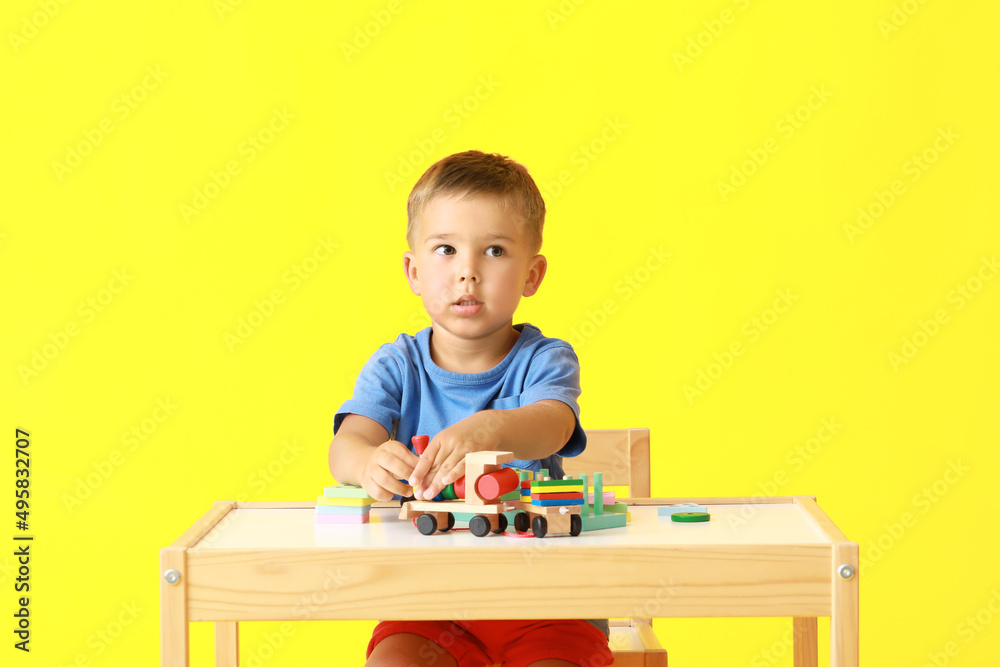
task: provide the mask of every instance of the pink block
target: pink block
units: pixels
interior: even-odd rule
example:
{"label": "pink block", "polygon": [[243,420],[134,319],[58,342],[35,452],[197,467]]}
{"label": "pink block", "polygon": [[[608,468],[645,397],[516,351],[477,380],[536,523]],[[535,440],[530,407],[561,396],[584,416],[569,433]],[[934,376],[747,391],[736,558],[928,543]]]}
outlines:
{"label": "pink block", "polygon": [[[603,505],[613,505],[615,502],[615,492],[611,491],[607,491],[602,493]],[[590,490],[588,497],[588,502],[592,504],[594,503],[594,492]]]}
{"label": "pink block", "polygon": [[316,514],[316,524],[365,524],[369,523],[369,514],[356,515],[324,514]]}

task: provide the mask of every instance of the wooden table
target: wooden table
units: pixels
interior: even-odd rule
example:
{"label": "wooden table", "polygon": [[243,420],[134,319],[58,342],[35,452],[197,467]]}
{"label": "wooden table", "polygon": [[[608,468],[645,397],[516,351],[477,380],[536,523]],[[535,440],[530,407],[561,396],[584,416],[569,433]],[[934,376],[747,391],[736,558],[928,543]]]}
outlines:
{"label": "wooden table", "polygon": [[[858,550],[809,496],[775,498],[631,499],[631,521],[627,527],[543,539],[491,534],[480,539],[464,531],[421,536],[412,523],[398,520],[398,505],[373,508],[369,525],[315,525],[313,502],[218,502],[160,556],[161,596],[161,664],[165,667],[189,665],[188,622],[216,622],[216,665],[237,666],[238,621],[351,619],[618,618],[790,616],[794,618],[795,667],[817,666],[817,616],[830,616],[832,667],[858,667]],[[699,524],[676,523],[658,515],[655,505],[694,501],[708,506],[713,520]],[[555,574],[560,574],[557,584],[541,585]],[[497,576],[507,570],[517,576]]]}

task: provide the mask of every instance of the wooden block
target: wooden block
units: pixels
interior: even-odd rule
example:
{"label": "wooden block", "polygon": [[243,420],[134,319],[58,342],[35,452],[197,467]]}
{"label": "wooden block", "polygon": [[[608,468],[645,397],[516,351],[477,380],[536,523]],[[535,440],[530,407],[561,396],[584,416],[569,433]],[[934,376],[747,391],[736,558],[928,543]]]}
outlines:
{"label": "wooden block", "polygon": [[514,460],[514,454],[511,452],[495,451],[482,451],[478,452],[473,452],[466,455],[466,466],[470,464],[500,466],[504,463],[508,463]]}
{"label": "wooden block", "polygon": [[426,512],[448,512],[455,511],[454,508],[464,508],[465,504],[461,501],[410,501],[402,503],[399,519],[411,519],[420,515]]}
{"label": "wooden block", "polygon": [[562,533],[569,533],[571,529],[571,515],[567,514],[568,515],[546,515],[547,528],[546,535]]}
{"label": "wooden block", "polygon": [[[557,516],[565,514],[567,516],[574,514],[581,514],[581,510],[582,506],[541,506],[529,505],[522,508],[531,513],[536,514],[540,514],[548,516]],[[562,512],[563,508],[567,511]]]}

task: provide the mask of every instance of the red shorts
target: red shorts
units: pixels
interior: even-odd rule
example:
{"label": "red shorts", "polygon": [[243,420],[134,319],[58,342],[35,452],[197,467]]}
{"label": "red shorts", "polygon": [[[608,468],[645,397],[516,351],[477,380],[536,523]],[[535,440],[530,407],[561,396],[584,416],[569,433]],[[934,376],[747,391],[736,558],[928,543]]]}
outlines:
{"label": "red shorts", "polygon": [[388,636],[397,633],[412,633],[429,639],[427,646],[420,649],[418,657],[427,659],[446,652],[455,659],[459,667],[488,667],[496,664],[505,667],[525,667],[533,662],[548,658],[560,658],[584,667],[605,667],[614,661],[605,634],[585,620],[519,620],[446,621],[382,621],[376,627],[367,649],[366,659],[377,644]]}

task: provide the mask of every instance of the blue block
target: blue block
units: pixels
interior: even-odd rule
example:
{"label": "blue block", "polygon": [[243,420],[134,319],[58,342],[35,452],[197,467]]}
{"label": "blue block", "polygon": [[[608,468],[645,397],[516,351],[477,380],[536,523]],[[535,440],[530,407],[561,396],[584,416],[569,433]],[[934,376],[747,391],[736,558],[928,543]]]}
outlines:
{"label": "blue block", "polygon": [[530,504],[537,506],[559,506],[564,505],[568,506],[573,505],[584,505],[584,498],[580,498],[578,499],[547,500],[532,500]]}

